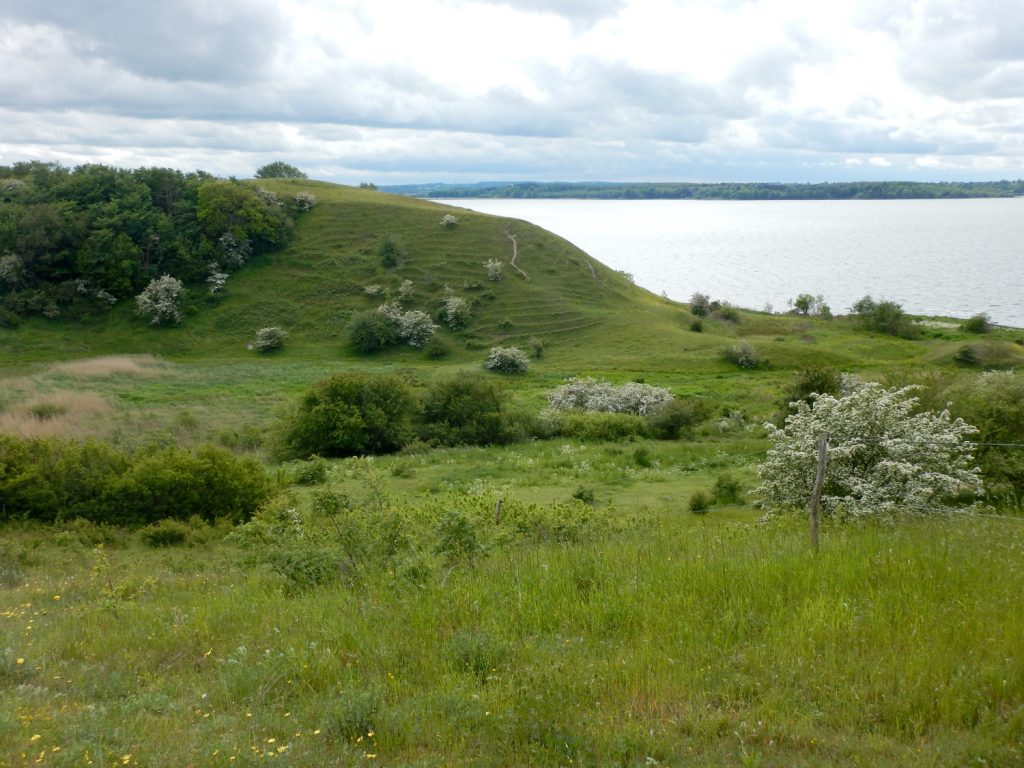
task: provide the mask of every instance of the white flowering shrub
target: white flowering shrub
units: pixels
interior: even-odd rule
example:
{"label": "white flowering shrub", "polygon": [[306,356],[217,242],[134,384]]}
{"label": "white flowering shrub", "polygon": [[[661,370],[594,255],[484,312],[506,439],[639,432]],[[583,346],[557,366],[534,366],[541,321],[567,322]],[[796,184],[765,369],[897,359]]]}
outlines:
{"label": "white flowering shrub", "polygon": [[216,262],[210,262],[207,266],[208,274],[206,281],[210,295],[216,295],[223,291],[229,276],[226,272],[222,271]]}
{"label": "white flowering shrub", "polygon": [[10,289],[14,289],[19,287],[25,282],[27,275],[27,270],[23,258],[19,255],[11,253],[5,253],[0,259],[0,286]]}
{"label": "white flowering shrub", "polygon": [[410,279],[403,280],[398,289],[398,301],[407,301],[412,297],[415,291],[414,284]]}
{"label": "white flowering shrub", "polygon": [[514,347],[495,347],[491,349],[487,361],[483,364],[486,369],[504,373],[515,374],[525,373],[528,369],[529,363],[527,355],[521,348]]}
{"label": "white flowering shrub", "polygon": [[747,342],[740,342],[722,351],[721,356],[725,361],[733,363],[744,369],[755,369],[762,366],[767,365],[767,361],[760,359],[755,351]]}
{"label": "white flowering shrub", "polygon": [[458,225],[459,221],[458,217],[453,214],[445,214],[440,221],[440,225],[445,228],[449,229],[453,228]]}
{"label": "white flowering shrub", "polygon": [[307,212],[313,209],[317,203],[317,199],[313,194],[306,192],[300,192],[295,195],[294,200],[296,209],[300,212]]}
{"label": "white flowering shrub", "polygon": [[486,269],[488,274],[488,279],[494,281],[498,281],[502,280],[502,270],[503,264],[501,261],[494,259],[489,259],[488,261],[483,263],[483,265]]}
{"label": "white flowering shrub", "polygon": [[279,327],[266,327],[257,330],[253,345],[256,350],[263,353],[273,351],[282,347],[289,336],[286,331]]}
{"label": "white flowering shrub", "polygon": [[395,327],[398,338],[413,347],[422,347],[427,344],[439,327],[433,322],[427,313],[417,310],[405,312],[397,302],[389,302],[378,307],[377,311],[391,321]]}
{"label": "white flowering shrub", "polygon": [[247,238],[244,237],[240,239],[230,232],[226,232],[219,238],[219,243],[222,255],[222,263],[229,267],[238,268],[244,265],[248,260],[252,253],[252,248]]}
{"label": "white flowering shrub", "polygon": [[137,312],[148,319],[151,325],[163,325],[176,324],[181,322],[180,304],[184,290],[182,283],[174,277],[165,274],[161,277],[152,280],[136,298]]}
{"label": "white flowering shrub", "polygon": [[948,411],[914,413],[918,398],[912,396],[913,387],[887,389],[870,381],[839,397],[823,394],[812,395],[812,403],[799,401],[781,429],[767,423],[765,427],[773,446],[758,470],[761,483],[755,492],[769,511],[804,507],[809,501],[817,467],[817,442],[822,432],[828,435],[827,473],[821,501],[824,514],[866,515],[923,513],[948,504],[950,498],[962,490],[981,491],[980,475],[965,437],[978,431],[961,419],[952,419]]}
{"label": "white flowering shrub", "polygon": [[371,284],[364,287],[364,294],[370,297],[379,297],[385,295],[385,289],[380,284]]}
{"label": "white flowering shrub", "polygon": [[549,408],[560,411],[574,410],[647,415],[674,398],[668,389],[642,383],[632,382],[616,386],[607,381],[588,377],[571,379],[547,394]]}
{"label": "white flowering shrub", "polygon": [[469,302],[464,298],[448,294],[442,302],[440,313],[441,320],[448,326],[453,329],[463,328],[469,321],[471,317],[471,310]]}

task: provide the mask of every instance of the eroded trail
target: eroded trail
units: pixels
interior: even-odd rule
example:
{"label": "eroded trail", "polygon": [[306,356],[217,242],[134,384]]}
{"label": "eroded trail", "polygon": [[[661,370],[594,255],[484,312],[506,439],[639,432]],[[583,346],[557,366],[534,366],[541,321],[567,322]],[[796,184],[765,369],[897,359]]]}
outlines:
{"label": "eroded trail", "polygon": [[507,237],[511,240],[513,249],[513,254],[509,265],[526,279],[530,279],[528,274],[519,267],[517,266],[516,262],[518,255],[518,249],[516,236],[512,232],[506,231]]}

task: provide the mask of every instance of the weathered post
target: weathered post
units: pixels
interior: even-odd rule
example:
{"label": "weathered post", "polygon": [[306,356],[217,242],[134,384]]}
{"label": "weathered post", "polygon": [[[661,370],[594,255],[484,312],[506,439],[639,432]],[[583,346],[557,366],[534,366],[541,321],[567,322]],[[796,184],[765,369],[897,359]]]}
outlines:
{"label": "weathered post", "polygon": [[827,433],[822,433],[818,440],[818,454],[816,475],[812,493],[810,508],[810,525],[811,539],[816,555],[819,550],[819,522],[820,504],[826,469],[828,437]]}
{"label": "weathered post", "polygon": [[496,501],[495,514],[495,524],[500,526],[501,520],[502,499],[500,498]]}

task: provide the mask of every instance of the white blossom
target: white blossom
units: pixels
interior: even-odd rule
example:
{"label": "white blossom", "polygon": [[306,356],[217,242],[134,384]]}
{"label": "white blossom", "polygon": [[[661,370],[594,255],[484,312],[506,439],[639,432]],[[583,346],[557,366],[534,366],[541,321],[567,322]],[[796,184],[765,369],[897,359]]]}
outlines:
{"label": "white blossom", "polygon": [[172,276],[166,274],[161,277],[152,280],[136,298],[137,312],[147,318],[152,325],[176,324],[181,322],[181,314],[179,304],[184,289],[182,283]]}
{"label": "white blossom", "polygon": [[572,379],[548,393],[548,405],[553,410],[577,410],[646,415],[658,406],[670,401],[674,398],[669,390],[644,383],[632,382],[616,386],[607,381],[589,377]]}

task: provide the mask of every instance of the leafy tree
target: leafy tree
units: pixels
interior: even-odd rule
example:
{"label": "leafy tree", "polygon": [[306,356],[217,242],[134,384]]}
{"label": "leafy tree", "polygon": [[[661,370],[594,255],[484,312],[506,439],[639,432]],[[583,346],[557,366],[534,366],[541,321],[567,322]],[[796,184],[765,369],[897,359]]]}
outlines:
{"label": "leafy tree", "polygon": [[353,348],[362,353],[374,353],[395,346],[399,340],[397,324],[389,317],[378,311],[368,310],[354,314],[348,328],[348,337]]}
{"label": "leafy tree", "polygon": [[818,437],[827,432],[829,447],[826,479],[822,499],[823,510],[826,515],[846,514],[854,516],[924,512],[949,504],[949,500],[962,490],[981,491],[981,482],[966,436],[978,431],[959,418],[953,420],[948,411],[914,413],[918,399],[910,394],[916,387],[886,389],[876,383],[863,383],[848,394],[838,397],[819,393],[811,403],[800,401],[781,429],[767,423],[768,436],[773,445],[758,471],[762,483],[755,492],[770,511],[801,508],[808,502],[816,471]]}
{"label": "leafy tree", "polygon": [[892,301],[875,302],[869,294],[852,305],[852,312],[858,316],[860,324],[865,329],[909,339],[916,337],[917,333],[910,319],[904,312],[901,305]]}
{"label": "leafy tree", "polygon": [[147,318],[152,325],[170,325],[179,323],[181,319],[180,303],[183,292],[183,286],[180,281],[169,275],[163,275],[162,277],[152,280],[136,298],[137,312]]}
{"label": "leafy tree", "polygon": [[283,178],[294,179],[304,179],[308,178],[306,174],[296,167],[282,161],[275,161],[259,167],[256,172],[255,177],[259,179]]}
{"label": "leafy tree", "polygon": [[301,397],[295,414],[288,422],[284,438],[287,452],[291,455],[306,458],[314,454],[322,456],[344,456],[388,453],[400,449],[412,436],[417,404],[409,385],[397,376],[341,373],[320,381]]}
{"label": "leafy tree", "polygon": [[437,382],[429,388],[423,400],[421,436],[426,440],[446,445],[483,445],[503,442],[501,393],[495,383],[474,374],[463,373],[455,378]]}

